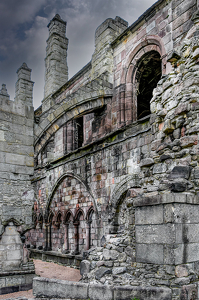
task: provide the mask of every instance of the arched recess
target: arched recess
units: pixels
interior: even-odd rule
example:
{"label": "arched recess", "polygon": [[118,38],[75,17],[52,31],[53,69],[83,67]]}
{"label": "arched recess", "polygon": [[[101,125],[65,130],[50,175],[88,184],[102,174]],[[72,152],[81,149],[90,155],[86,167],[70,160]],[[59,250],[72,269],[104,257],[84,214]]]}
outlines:
{"label": "arched recess", "polygon": [[94,205],[95,212],[97,215],[98,217],[98,211],[96,202],[94,197],[88,185],[78,176],[70,172],[67,172],[60,176],[59,178],[54,185],[50,194],[48,198],[45,213],[45,219],[47,219],[49,214],[49,211],[53,197],[57,189],[62,182],[66,177],[71,177],[79,181],[85,188],[91,198]]}
{"label": "arched recess", "polygon": [[55,226],[59,229],[62,222],[62,215],[61,211],[58,211],[56,215],[55,222]]}
{"label": "arched recess", "polygon": [[70,247],[70,234],[71,236],[73,235],[74,227],[73,222],[74,218],[72,213],[71,210],[69,210],[65,212],[64,218],[63,222],[65,226],[64,245],[65,250],[63,251],[66,253],[67,253],[71,250]]}
{"label": "arched recess", "polygon": [[93,226],[93,217],[95,213],[94,210],[93,206],[91,207],[90,207],[87,213],[86,218],[86,250],[89,250],[93,244],[92,241],[95,238],[92,238],[92,230],[93,230],[95,226]]}
{"label": "arched recess", "polygon": [[75,249],[74,254],[76,255],[80,253],[84,250],[85,250],[84,248],[86,236],[85,221],[84,213],[82,209],[78,209],[76,212],[74,219],[75,235]]}
{"label": "arched recess", "polygon": [[37,223],[37,216],[36,212],[33,212],[32,217],[33,228],[36,229]]}
{"label": "arched recess", "polygon": [[124,178],[119,184],[117,184],[113,191],[109,208],[110,209],[109,214],[109,231],[110,233],[114,233],[118,231],[119,225],[119,217],[120,209],[121,205],[128,196],[128,193],[129,189],[134,188],[140,188],[140,184],[139,179],[136,175],[129,175]]}
{"label": "arched recess", "polygon": [[[143,89],[144,84],[147,82],[146,77],[149,79],[152,73],[153,67],[155,65],[154,61],[159,60],[161,70],[161,74],[165,74],[166,70],[166,53],[164,45],[160,37],[158,36],[148,36],[145,40],[139,43],[128,56],[126,60],[127,62],[122,72],[120,85],[122,90],[120,93],[120,111],[119,120],[120,124],[129,124],[134,121],[147,115],[149,111],[149,104],[150,98],[149,94],[151,94],[153,89],[149,84],[150,89],[150,93],[146,90],[148,104],[145,114],[141,112],[142,108],[138,106],[139,111],[137,114],[137,100],[138,102],[137,96],[139,89]],[[150,65],[152,70],[149,72],[146,71],[141,74],[140,70],[144,68],[144,63],[148,61],[148,70]],[[161,76],[156,76],[156,83],[152,82],[154,87],[158,84],[157,83]],[[139,78],[142,81],[140,86]],[[142,93],[141,96],[142,99]]]}
{"label": "arched recess", "polygon": [[40,229],[44,228],[43,227],[43,215],[40,213],[39,212],[38,221]]}
{"label": "arched recess", "polygon": [[51,251],[52,249],[52,239],[51,235],[52,227],[53,222],[54,214],[51,210],[48,215],[48,217],[46,221],[46,237],[45,250],[47,251]]}
{"label": "arched recess", "polygon": [[[50,195],[48,199],[46,208],[45,219],[47,226],[48,236],[47,240],[48,246],[47,248],[52,248],[48,245],[52,245],[53,251],[59,251],[64,252],[69,251],[76,254],[85,250],[86,246],[86,220],[84,214],[85,213],[78,208],[83,208],[85,212],[93,205],[93,210],[95,211],[96,219],[99,219],[96,211],[94,206],[95,200],[87,184],[84,183],[82,179],[75,175],[68,172],[61,176],[53,187]],[[49,213],[51,209],[54,212],[60,211],[64,218],[59,229],[56,222],[57,220],[55,216],[55,224],[54,222],[51,230],[49,219]],[[50,238],[50,229],[53,237],[51,242]],[[96,231],[99,231],[99,226],[96,225]],[[75,215],[72,223],[72,215]],[[60,198],[60,194],[62,195]],[[68,212],[66,216],[67,210]]]}
{"label": "arched recess", "polygon": [[131,188],[136,187],[140,187],[140,182],[138,176],[134,175],[126,175],[123,180],[120,181],[115,187],[112,193],[112,195],[110,205],[114,211],[118,206],[118,205],[123,194]]}

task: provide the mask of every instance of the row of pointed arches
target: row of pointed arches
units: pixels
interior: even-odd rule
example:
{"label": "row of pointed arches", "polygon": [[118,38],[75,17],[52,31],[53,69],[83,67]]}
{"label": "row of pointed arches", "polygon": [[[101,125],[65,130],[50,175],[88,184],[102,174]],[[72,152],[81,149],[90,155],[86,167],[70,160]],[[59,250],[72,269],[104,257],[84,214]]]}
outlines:
{"label": "row of pointed arches", "polygon": [[95,214],[93,206],[91,206],[86,213],[80,208],[77,208],[74,213],[70,208],[66,212],[59,211],[54,213],[51,209],[45,218],[42,213],[36,213],[34,210],[33,216],[34,230],[37,230],[45,236],[45,244],[42,248],[39,244],[39,249],[43,248],[47,251],[54,250],[60,250],[65,253],[71,253],[76,255],[81,253],[85,250],[87,250],[92,246],[96,236],[94,227],[96,227],[96,221]]}

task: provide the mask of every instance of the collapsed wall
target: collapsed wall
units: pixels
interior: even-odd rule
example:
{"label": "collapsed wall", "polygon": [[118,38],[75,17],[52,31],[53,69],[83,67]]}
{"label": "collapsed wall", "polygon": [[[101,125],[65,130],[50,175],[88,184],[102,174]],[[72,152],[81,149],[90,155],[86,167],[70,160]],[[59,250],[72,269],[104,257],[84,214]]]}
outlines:
{"label": "collapsed wall", "polygon": [[34,275],[34,266],[32,262],[29,262],[28,253],[25,244],[25,232],[32,227],[32,209],[34,201],[34,192],[31,185],[30,176],[33,175],[34,167],[33,129],[34,115],[34,110],[32,104],[32,95],[33,83],[30,78],[31,71],[24,62],[23,65],[17,70],[18,78],[16,85],[16,95],[14,101],[11,101],[4,83],[0,92],[0,185],[1,192],[0,197],[0,281],[0,294],[31,288]]}

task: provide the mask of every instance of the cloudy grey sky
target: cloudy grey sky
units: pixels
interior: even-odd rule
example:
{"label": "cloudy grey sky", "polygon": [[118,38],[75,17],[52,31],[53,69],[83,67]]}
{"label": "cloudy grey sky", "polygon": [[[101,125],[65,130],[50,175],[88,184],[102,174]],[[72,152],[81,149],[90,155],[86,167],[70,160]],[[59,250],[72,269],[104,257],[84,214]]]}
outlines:
{"label": "cloudy grey sky", "polygon": [[35,83],[33,96],[35,109],[40,105],[43,98],[44,80],[44,64],[46,41],[48,34],[48,30],[46,26],[56,13],[60,14],[61,18],[67,22],[67,26],[66,35],[69,40],[68,55],[67,59],[69,70],[69,79],[88,62],[89,62],[94,51],[94,38],[95,30],[106,18],[119,16],[128,21],[129,26],[147,9],[157,1],[153,0],[0,0],[0,86],[5,83],[12,100],[14,99],[15,83],[17,78],[16,71],[24,61],[32,70],[32,79]]}

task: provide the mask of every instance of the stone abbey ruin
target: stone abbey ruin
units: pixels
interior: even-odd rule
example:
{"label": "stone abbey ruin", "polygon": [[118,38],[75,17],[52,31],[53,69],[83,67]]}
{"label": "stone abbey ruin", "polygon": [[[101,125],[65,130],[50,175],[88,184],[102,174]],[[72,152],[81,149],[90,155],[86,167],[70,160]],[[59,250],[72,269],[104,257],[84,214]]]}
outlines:
{"label": "stone abbey ruin", "polygon": [[0,293],[28,288],[32,285],[34,266],[29,256],[55,261],[80,268],[82,279],[77,285],[39,278],[33,280],[36,295],[50,298],[52,293],[54,297],[81,299],[132,299],[189,300],[198,299],[199,267],[199,50],[199,0],[159,0],[131,25],[119,17],[105,20],[95,31],[95,50],[89,63],[68,81],[66,23],[58,14],[50,21],[45,60],[45,79],[44,98],[40,107],[34,111],[32,101],[33,83],[31,79],[31,71],[25,63],[18,69],[15,100],[11,102],[4,83],[0,92],[0,181],[1,185],[0,202]]}

